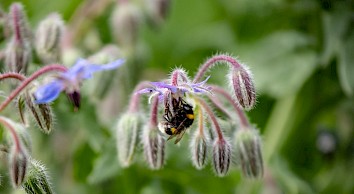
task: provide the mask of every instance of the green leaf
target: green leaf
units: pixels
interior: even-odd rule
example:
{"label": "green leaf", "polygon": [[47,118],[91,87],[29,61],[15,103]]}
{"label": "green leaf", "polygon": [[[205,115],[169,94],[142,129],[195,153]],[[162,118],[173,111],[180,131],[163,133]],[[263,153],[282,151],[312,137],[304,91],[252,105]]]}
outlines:
{"label": "green leaf", "polygon": [[296,93],[307,79],[312,75],[316,67],[316,54],[313,50],[306,48],[310,42],[310,38],[305,35],[295,31],[285,31],[281,32],[276,32],[252,44],[240,46],[241,47],[245,47],[245,49],[240,51],[240,55],[243,61],[247,61],[247,64],[250,65],[254,75],[255,83],[259,93],[265,93],[273,97],[278,98]]}
{"label": "green leaf", "polygon": [[102,152],[98,158],[94,161],[94,167],[88,177],[88,181],[91,183],[99,183],[115,176],[119,173],[120,169],[120,168],[117,157],[117,153],[115,144],[115,140],[113,138],[108,141],[107,141],[103,147],[104,152]]}
{"label": "green leaf", "polygon": [[81,145],[80,146],[75,152],[73,158],[74,162],[73,167],[73,174],[76,180],[80,181],[81,182],[86,182],[87,178],[89,174],[93,168],[93,162],[96,157],[96,155],[91,148],[88,143],[85,143]]}
{"label": "green leaf", "polygon": [[338,71],[340,83],[342,88],[346,94],[347,95],[353,97],[354,91],[354,64],[353,66],[354,58],[354,54],[353,56],[354,48],[354,33],[352,33],[350,37],[348,39],[343,46],[340,47],[339,58],[338,57],[339,61],[337,68],[338,68],[337,73]]}

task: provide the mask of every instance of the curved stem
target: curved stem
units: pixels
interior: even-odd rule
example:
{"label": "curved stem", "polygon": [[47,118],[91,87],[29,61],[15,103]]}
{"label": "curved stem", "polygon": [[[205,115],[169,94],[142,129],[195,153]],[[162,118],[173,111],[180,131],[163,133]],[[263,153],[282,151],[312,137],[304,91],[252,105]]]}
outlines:
{"label": "curved stem", "polygon": [[203,64],[201,66],[193,81],[195,83],[197,83],[204,75],[207,71],[208,69],[221,62],[225,62],[233,67],[237,69],[242,67],[235,58],[232,57],[227,55],[217,55],[215,56],[214,56],[209,59]]}
{"label": "curved stem", "polygon": [[[236,112],[239,117],[241,126],[244,126],[240,128],[247,129],[251,126],[250,125],[249,122],[244,112],[239,107],[235,102],[229,93],[228,93],[222,88],[218,86],[214,85],[211,86],[212,91],[217,93],[225,97],[232,105],[236,111]],[[211,98],[210,95],[209,98]]]}
{"label": "curved stem", "polygon": [[149,87],[150,85],[148,81],[143,81],[139,83],[135,88],[132,94],[131,99],[129,103],[128,113],[129,112],[137,112],[139,109],[140,102],[140,98],[141,94],[135,93],[138,91],[146,87]]}
{"label": "curved stem", "polygon": [[233,119],[233,117],[231,113],[227,109],[218,98],[212,95],[208,95],[209,98],[215,106],[223,112],[231,119]]}
{"label": "curved stem", "polygon": [[219,141],[220,140],[224,139],[223,134],[223,133],[219,124],[216,117],[207,103],[202,99],[198,97],[195,97],[197,101],[198,104],[202,107],[203,107],[203,108],[210,118],[214,126],[214,128],[218,136]]}
{"label": "curved stem", "polygon": [[9,73],[0,74],[0,81],[6,79],[11,78],[16,79],[22,81],[26,79],[27,78],[23,75],[19,73],[13,72],[7,72]]}
{"label": "curved stem", "polygon": [[157,96],[156,95],[153,99],[151,106],[150,119],[150,125],[153,129],[154,128],[157,126],[158,121],[157,116],[158,118],[158,104],[159,100]]}
{"label": "curved stem", "polygon": [[1,116],[0,117],[0,123],[1,123],[8,129],[9,129],[14,141],[15,148],[16,150],[20,150],[21,149],[20,146],[20,140],[17,133],[15,129],[11,124],[11,123],[8,122],[7,119]]}
{"label": "curved stem", "polygon": [[203,111],[199,106],[198,109],[198,126],[199,132],[202,137],[204,137],[204,125],[203,118],[204,120],[203,115]]}
{"label": "curved stem", "polygon": [[40,76],[46,73],[53,71],[59,71],[63,72],[67,71],[67,68],[64,66],[56,64],[52,64],[54,65],[49,65],[45,66],[34,73],[29,77],[26,79],[14,90],[12,92],[5,101],[0,104],[0,112],[5,108],[6,108],[9,103],[27,86],[34,80]]}

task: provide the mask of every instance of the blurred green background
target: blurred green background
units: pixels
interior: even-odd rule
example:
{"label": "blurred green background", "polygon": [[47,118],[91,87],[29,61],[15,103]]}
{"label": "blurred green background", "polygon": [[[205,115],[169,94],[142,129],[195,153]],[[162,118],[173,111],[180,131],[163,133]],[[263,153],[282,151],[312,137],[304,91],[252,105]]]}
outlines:
{"label": "blurred green background", "polygon": [[[102,87],[100,76],[84,84],[82,108],[76,113],[63,94],[53,105],[56,118],[56,129],[49,135],[45,135],[34,127],[30,129],[33,143],[32,157],[41,161],[47,166],[54,188],[57,193],[221,193],[339,193],[354,193],[354,27],[354,2],[347,0],[203,0],[172,0],[165,21],[156,24],[146,13],[147,1],[139,0],[132,1],[141,12],[137,43],[131,48],[120,47],[112,33],[110,19],[116,3],[110,0],[90,1],[73,0],[69,1],[23,0],[30,24],[34,29],[42,19],[52,12],[61,13],[68,27],[67,31],[77,33],[71,43],[73,47],[64,51],[64,63],[72,62],[71,58],[92,56],[107,44],[116,44],[122,51],[122,56],[129,58],[126,67],[118,70],[108,93],[105,97],[95,94],[95,87]],[[138,81],[147,79],[153,81],[165,78],[175,66],[187,69],[191,77],[204,60],[217,53],[229,53],[250,66],[254,76],[258,97],[256,108],[247,113],[251,121],[259,128],[262,135],[265,166],[264,180],[252,181],[242,178],[239,169],[233,167],[227,177],[219,178],[213,174],[210,161],[206,169],[199,171],[192,166],[188,144],[189,134],[184,137],[179,147],[168,141],[166,166],[161,170],[153,171],[145,165],[141,146],[131,168],[122,169],[117,161],[114,128],[115,122],[123,111],[134,86]],[[210,81],[226,87],[225,74],[227,69],[220,66],[213,69]],[[0,193],[21,192],[12,190],[8,180],[6,164],[2,163]],[[1,0],[0,5],[6,12],[13,1]],[[0,44],[1,49],[5,47],[6,41]]]}

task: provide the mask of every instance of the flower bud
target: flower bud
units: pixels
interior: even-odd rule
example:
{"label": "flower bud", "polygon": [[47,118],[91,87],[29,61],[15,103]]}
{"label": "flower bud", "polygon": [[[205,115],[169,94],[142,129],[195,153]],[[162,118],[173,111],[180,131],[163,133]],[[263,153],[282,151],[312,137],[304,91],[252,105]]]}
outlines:
{"label": "flower bud", "polygon": [[28,173],[27,173],[25,182],[22,185],[26,193],[48,194],[50,194],[54,193],[52,187],[50,183],[50,179],[47,172],[46,167],[38,161],[34,160],[35,159],[30,159]]}
{"label": "flower bud", "polygon": [[199,170],[204,168],[206,164],[207,155],[207,151],[208,145],[207,146],[208,140],[205,135],[201,134],[199,130],[196,130],[194,136],[193,136],[191,141],[190,146],[192,157],[192,161],[194,166]]}
{"label": "flower bud", "polygon": [[35,101],[34,96],[28,91],[27,90],[24,94],[24,98],[26,103],[26,107],[32,114],[35,120],[35,122],[44,133],[49,134],[51,131],[53,127],[53,116],[50,105],[48,104],[36,104]]}
{"label": "flower bud", "polygon": [[9,156],[9,166],[11,181],[14,187],[17,187],[21,185],[24,180],[25,176],[26,176],[28,159],[27,153],[23,146],[21,145],[18,146],[18,147],[14,145],[13,147],[12,145],[12,149]]}
{"label": "flower bud", "polygon": [[24,41],[24,42],[20,44],[13,38],[12,38],[8,44],[5,53],[5,63],[9,71],[26,73],[28,64],[30,63],[32,56],[32,50],[29,42]]}
{"label": "flower bud", "polygon": [[263,175],[263,162],[261,150],[261,140],[258,133],[255,129],[249,128],[245,129],[239,129],[235,134],[235,146],[237,157],[239,161],[242,171],[243,175],[248,178],[261,178]]}
{"label": "flower bud", "polygon": [[3,117],[1,117],[1,120],[4,120],[10,126],[13,128],[17,138],[18,138],[18,140],[14,139],[14,138],[13,134],[9,133],[7,139],[9,143],[10,141],[10,146],[14,146],[16,145],[16,141],[19,141],[21,144],[26,150],[26,151],[31,152],[32,148],[32,143],[30,135],[27,129],[24,125],[15,122],[10,119]]}
{"label": "flower bud", "polygon": [[157,26],[161,25],[165,20],[168,14],[170,7],[171,1],[169,0],[145,0],[144,2],[146,5],[148,13],[151,19],[153,24]]}
{"label": "flower bud", "polygon": [[119,119],[116,130],[117,142],[118,158],[120,163],[123,167],[127,167],[131,164],[136,146],[138,133],[142,125],[142,121],[141,116],[137,113],[126,113]]}
{"label": "flower bud", "polygon": [[116,39],[119,44],[126,46],[131,46],[135,45],[137,39],[140,20],[140,16],[138,8],[132,3],[123,1],[123,2],[118,5],[113,12],[113,14],[111,20],[111,24],[113,33],[113,37]]}
{"label": "flower bud", "polygon": [[26,15],[21,4],[19,3],[13,3],[10,8],[9,18],[8,22],[12,28],[13,36],[10,41],[7,45],[5,57],[5,63],[7,67],[8,67],[10,71],[18,72],[22,72],[26,73],[28,65],[32,57],[30,41],[30,31],[27,20]]}
{"label": "flower bud", "polygon": [[61,45],[64,28],[64,23],[60,15],[55,13],[54,13],[50,15],[46,18],[47,19],[42,20],[39,25],[36,32],[36,39],[35,44],[36,52],[43,62],[47,63],[51,63],[60,61],[61,53],[61,49],[60,47]]}
{"label": "flower bud", "polygon": [[165,149],[165,140],[159,133],[157,128],[152,128],[151,126],[147,125],[143,130],[142,137],[142,141],[144,148],[145,157],[151,169],[156,170],[160,169],[164,165]]}
{"label": "flower bud", "polygon": [[241,107],[246,110],[249,110],[253,108],[255,104],[256,100],[256,94],[252,76],[251,72],[244,66],[239,67],[241,68],[232,68],[231,76],[230,81],[231,79],[231,84],[233,88],[235,93],[236,101],[240,107]]}
{"label": "flower bud", "polygon": [[215,172],[217,176],[222,177],[226,175],[229,169],[231,158],[231,146],[229,142],[227,140],[223,139],[216,139],[213,145],[213,164]]}

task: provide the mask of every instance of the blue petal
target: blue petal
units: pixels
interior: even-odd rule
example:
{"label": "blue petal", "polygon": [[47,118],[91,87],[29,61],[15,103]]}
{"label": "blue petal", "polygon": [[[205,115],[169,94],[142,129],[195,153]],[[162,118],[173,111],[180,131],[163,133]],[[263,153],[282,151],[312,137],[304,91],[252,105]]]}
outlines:
{"label": "blue petal", "polygon": [[168,89],[173,93],[177,92],[177,87],[172,85],[161,82],[150,82],[151,84],[158,88],[166,88]]}
{"label": "blue petal", "polygon": [[156,91],[158,91],[153,88],[145,88],[140,90],[139,89],[136,93],[135,91],[135,94],[142,94],[151,93]]}
{"label": "blue petal", "polygon": [[35,103],[40,104],[47,103],[51,102],[57,98],[62,90],[64,89],[64,85],[62,81],[58,80],[55,80],[51,82],[37,89],[37,90],[34,94],[34,95],[36,99]]}
{"label": "blue petal", "polygon": [[82,79],[86,79],[91,78],[93,73],[99,71],[108,70],[112,70],[119,67],[121,65],[125,63],[125,60],[123,59],[119,59],[117,60],[107,64],[101,65],[91,64],[87,65],[81,73],[83,74],[80,74],[81,78]]}
{"label": "blue petal", "polygon": [[119,59],[110,63],[102,65],[91,64],[88,60],[83,59],[79,58],[81,59],[78,59],[74,66],[68,70],[68,71],[62,74],[62,76],[69,80],[76,79],[87,79],[91,78],[93,73],[97,71],[107,70],[111,70],[116,68],[123,64],[126,61],[123,59]]}
{"label": "blue petal", "polygon": [[84,59],[80,58],[76,61],[76,62],[73,67],[72,67],[66,72],[61,75],[68,79],[72,79],[76,77],[80,74],[82,74],[85,70],[85,69],[89,64],[90,66],[90,62]]}

